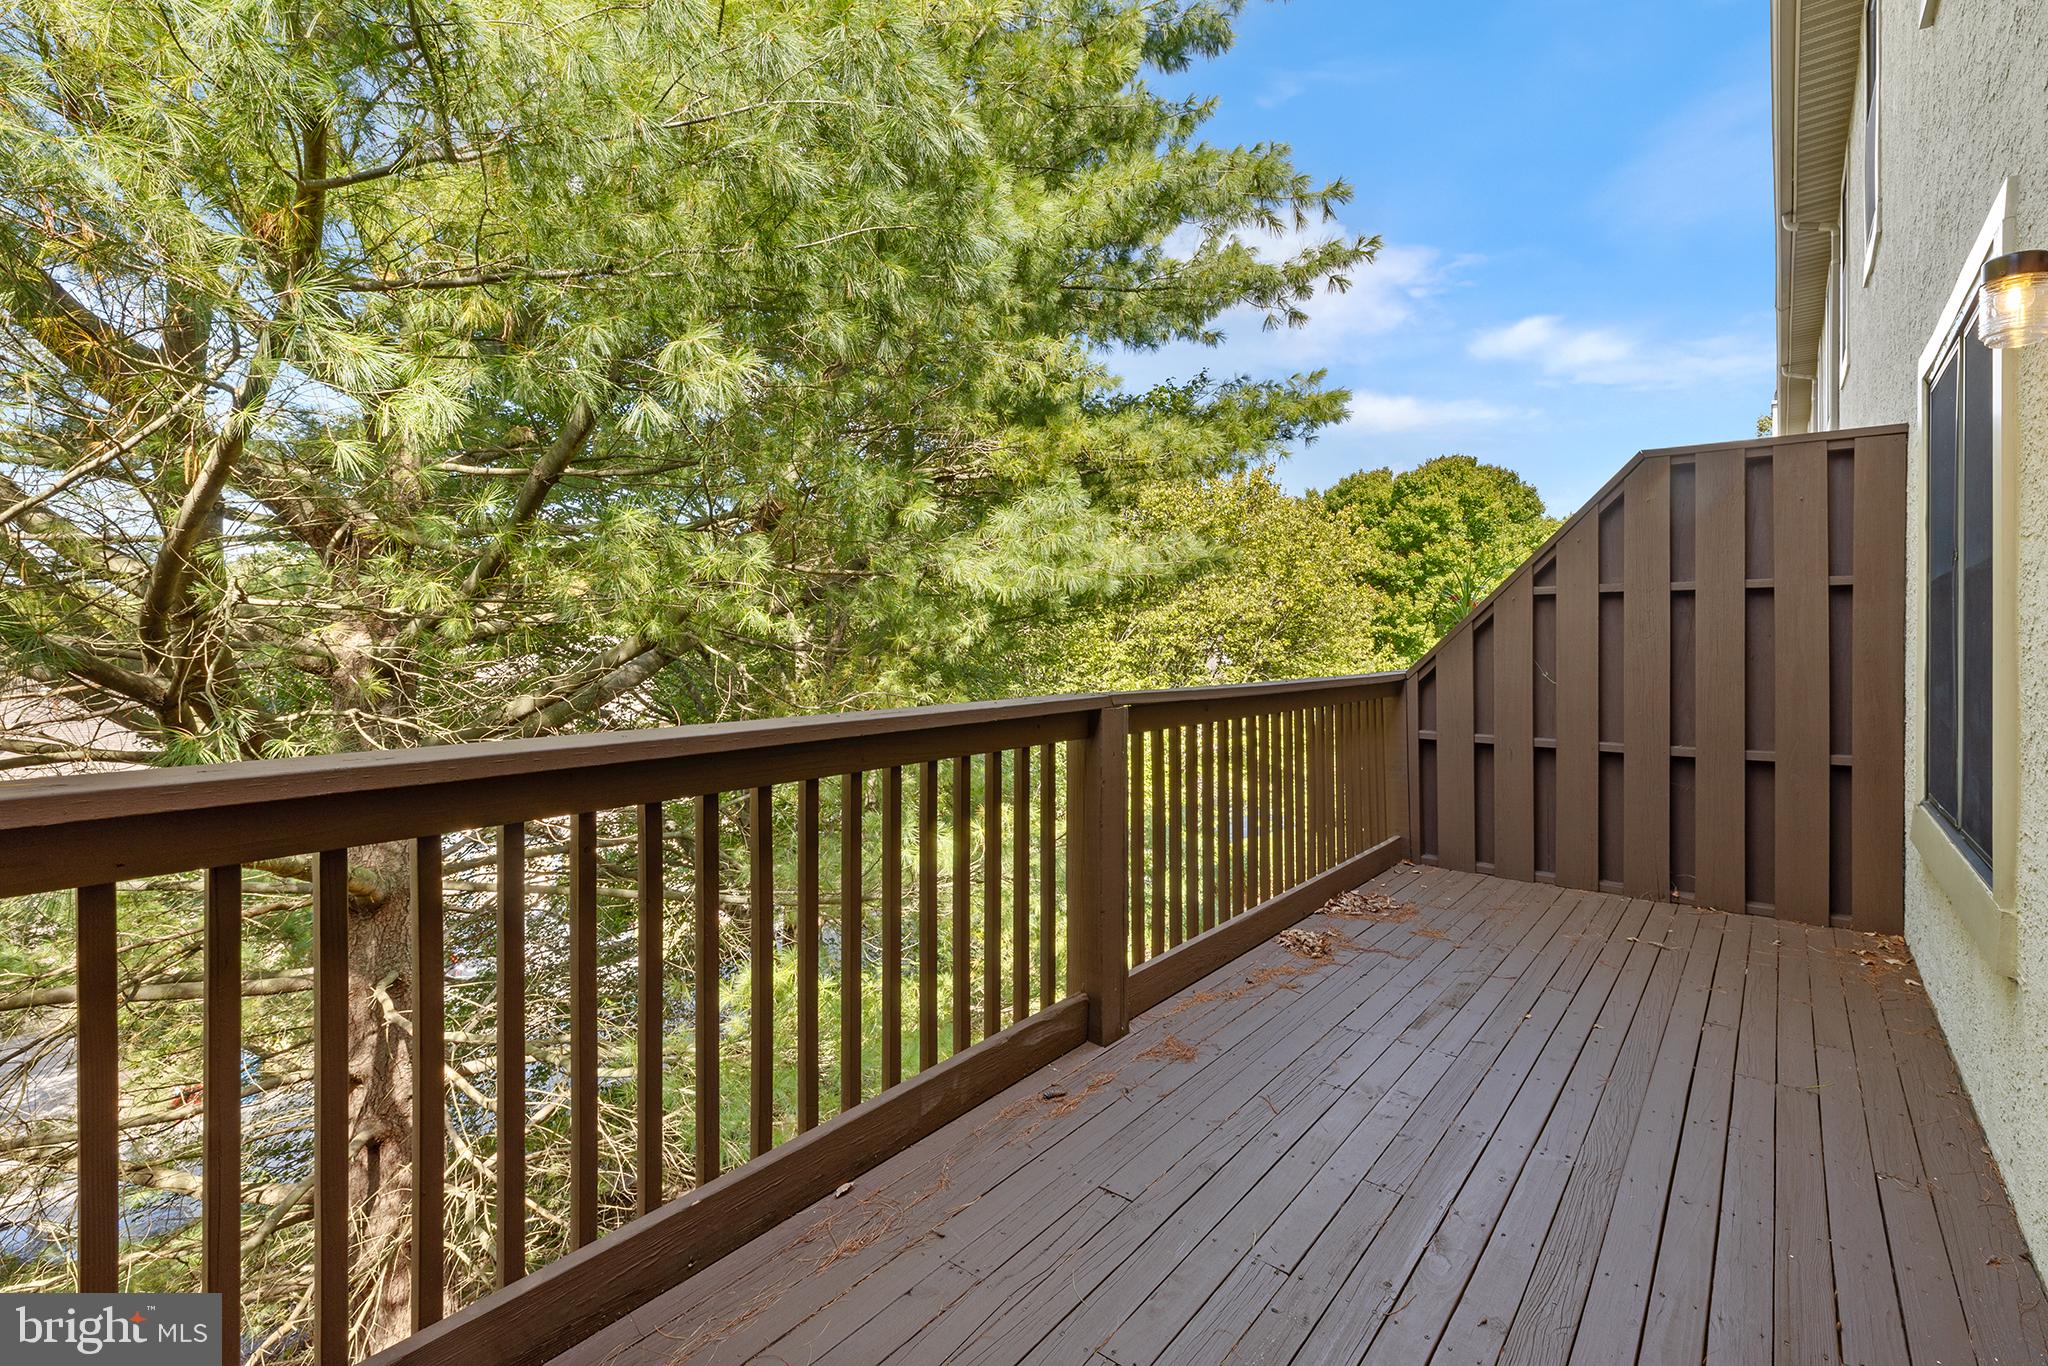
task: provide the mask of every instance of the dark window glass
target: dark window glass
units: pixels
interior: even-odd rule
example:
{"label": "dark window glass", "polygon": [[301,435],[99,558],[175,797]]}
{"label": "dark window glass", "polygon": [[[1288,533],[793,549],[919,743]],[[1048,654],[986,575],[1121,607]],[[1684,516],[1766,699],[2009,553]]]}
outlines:
{"label": "dark window glass", "polygon": [[1992,818],[1992,734],[1993,460],[1993,354],[1980,343],[1968,321],[1931,382],[1928,405],[1927,764],[1926,800],[1945,818],[1965,852],[1989,874]]}
{"label": "dark window glass", "polygon": [[1958,808],[1957,733],[1958,661],[1955,634],[1955,614],[1957,593],[1956,536],[1959,356],[1951,356],[1937,375],[1929,392],[1927,441],[1929,469],[1927,636],[1927,799],[1953,821]]}
{"label": "dark window glass", "polygon": [[1982,856],[1991,848],[1992,764],[1992,532],[1993,510],[1992,353],[1979,342],[1974,326],[1965,330],[1962,352],[1963,385],[1961,450],[1960,587],[1962,778],[1960,829]]}

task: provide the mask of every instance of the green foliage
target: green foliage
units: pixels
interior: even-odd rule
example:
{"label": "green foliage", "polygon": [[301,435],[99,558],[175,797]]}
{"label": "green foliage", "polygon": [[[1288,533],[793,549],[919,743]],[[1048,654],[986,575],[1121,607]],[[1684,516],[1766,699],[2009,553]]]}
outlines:
{"label": "green foliage", "polygon": [[1290,496],[1278,487],[1271,466],[1263,466],[1192,489],[1161,489],[1142,498],[1128,516],[1132,535],[1168,558],[1171,572],[1066,624],[1031,635],[1032,690],[1119,689],[1242,682],[1372,671],[1386,664],[1371,640],[1378,594],[1362,586],[1370,571],[1370,543],[1353,522],[1333,515],[1316,500]]}
{"label": "green foliage", "polygon": [[1378,655],[1403,666],[1430,648],[1554,531],[1560,523],[1547,515],[1536,489],[1511,470],[1462,455],[1446,455],[1399,474],[1384,468],[1356,473],[1337,482],[1318,499],[1330,515],[1356,528],[1370,545],[1364,582],[1380,595],[1369,631]]}
{"label": "green foliage", "polygon": [[562,0],[453,0],[424,23],[410,4],[276,7],[247,0],[31,0],[0,20],[0,372],[0,674],[29,679],[140,741],[87,743],[33,724],[0,735],[15,765],[143,753],[171,763],[929,699],[959,690],[957,663],[1020,621],[1041,621],[1158,571],[1130,507],[1265,458],[1338,412],[1320,376],[1119,393],[1097,357],[1104,346],[1212,340],[1222,311],[1249,305],[1279,326],[1373,255],[1375,239],[1341,239],[1262,263],[1242,238],[1322,220],[1350,191],[1303,177],[1280,144],[1218,148],[1199,138],[1210,104],[1158,95],[1146,80],[1226,48],[1237,0],[793,0],[637,0],[595,8]]}

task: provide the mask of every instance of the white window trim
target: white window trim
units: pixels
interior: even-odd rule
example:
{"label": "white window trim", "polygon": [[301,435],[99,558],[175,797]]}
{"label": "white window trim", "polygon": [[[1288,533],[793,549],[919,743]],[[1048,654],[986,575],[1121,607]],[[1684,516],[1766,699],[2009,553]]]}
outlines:
{"label": "white window trim", "polygon": [[1910,838],[1926,869],[1991,967],[2016,981],[2019,975],[2016,882],[2019,765],[2017,563],[2018,357],[2010,350],[1993,350],[1992,599],[1992,878],[1989,885],[1953,842],[1945,820],[1926,808],[1925,639],[1928,593],[1926,515],[1930,498],[1927,431],[1929,382],[1973,301],[1983,261],[2013,249],[2017,234],[2015,182],[2009,177],[2001,185],[1918,363],[1916,417],[1909,456],[1919,518],[1911,575],[1909,638],[1916,643],[1914,663],[1920,678],[1918,715],[1907,718],[1914,740],[1907,766],[1918,779],[1911,791]]}
{"label": "white window trim", "polygon": [[1873,13],[1877,31],[1876,53],[1868,40],[1863,45],[1863,62],[1874,64],[1869,78],[1876,83],[1865,109],[1864,137],[1874,145],[1866,160],[1872,184],[1866,189],[1873,207],[1866,224],[1868,236],[1862,269],[1862,282],[1866,287],[1872,279],[1878,247],[1882,236],[1884,199],[1882,193],[1882,105],[1884,93],[1883,50],[1883,3],[1878,3]]}

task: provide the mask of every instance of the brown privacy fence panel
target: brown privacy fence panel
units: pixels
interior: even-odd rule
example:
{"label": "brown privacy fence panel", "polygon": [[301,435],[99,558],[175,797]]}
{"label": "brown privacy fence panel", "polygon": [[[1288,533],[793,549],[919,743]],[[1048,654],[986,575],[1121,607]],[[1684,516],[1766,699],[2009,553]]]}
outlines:
{"label": "brown privacy fence panel", "polygon": [[[31,897],[34,915],[75,925],[73,968],[0,1008],[60,1013],[32,1024],[75,1033],[76,1108],[5,1151],[71,1163],[77,1196],[66,1290],[206,1289],[224,1296],[223,1361],[238,1361],[243,1338],[270,1343],[266,1359],[344,1363],[364,1355],[366,1307],[402,1298],[414,1332],[378,1360],[541,1362],[1087,1039],[1118,1038],[1131,1017],[1406,854],[1400,675],[1216,688],[1069,697],[0,784],[0,897]],[[380,1011],[414,1077],[404,1146],[413,1170],[403,1221],[371,1238],[353,1053],[368,1009]],[[124,1212],[165,1169],[196,1174],[201,1265],[151,1262]],[[131,1047],[179,1007],[203,1016],[191,1076],[140,1077]],[[377,958],[367,925],[396,888],[405,922]],[[151,978],[166,942],[190,942],[194,967]],[[290,1167],[290,1181],[263,1180],[265,1150]],[[289,962],[251,963],[258,935]]]}
{"label": "brown privacy fence panel", "polygon": [[1642,453],[1409,672],[1411,823],[1418,857],[1452,868],[1884,932],[1902,926],[1905,429],[1888,427]]}

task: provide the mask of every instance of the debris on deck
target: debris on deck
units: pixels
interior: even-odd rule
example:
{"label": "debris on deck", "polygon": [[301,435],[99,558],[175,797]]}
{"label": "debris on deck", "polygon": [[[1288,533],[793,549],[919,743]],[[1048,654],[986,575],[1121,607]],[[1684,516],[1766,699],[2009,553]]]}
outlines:
{"label": "debris on deck", "polygon": [[1336,917],[1366,919],[1390,924],[1404,922],[1415,917],[1417,909],[1413,904],[1397,900],[1383,893],[1359,889],[1343,893],[1327,902],[1320,913]]}
{"label": "debris on deck", "polygon": [[1160,1040],[1137,1055],[1140,1059],[1184,1062],[1193,1060],[1199,1053],[1196,1048],[1168,1032]]}
{"label": "debris on deck", "polygon": [[1308,930],[1297,927],[1282,931],[1278,937],[1279,942],[1291,952],[1300,957],[1313,960],[1321,960],[1331,958],[1336,937],[1332,932]]}

